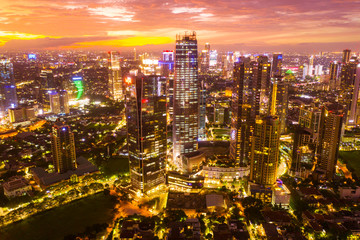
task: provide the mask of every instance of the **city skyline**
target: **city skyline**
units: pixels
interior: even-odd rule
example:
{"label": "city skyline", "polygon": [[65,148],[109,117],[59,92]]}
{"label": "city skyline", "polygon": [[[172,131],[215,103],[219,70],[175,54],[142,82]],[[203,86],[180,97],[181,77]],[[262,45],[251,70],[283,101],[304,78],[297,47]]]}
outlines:
{"label": "city skyline", "polygon": [[56,1],[38,0],[29,2],[21,0],[0,3],[2,14],[0,21],[0,50],[29,49],[102,49],[130,48],[163,49],[173,46],[176,34],[188,30],[196,30],[199,40],[199,45],[203,46],[208,41],[216,48],[221,49],[252,51],[298,51],[302,52],[327,51],[340,51],[344,48],[350,48],[354,51],[359,51],[359,46],[356,42],[360,39],[359,2],[351,0],[345,1],[294,1],[290,3],[281,0],[268,2],[263,0],[251,3],[232,1],[195,1],[172,2],[168,1],[153,1],[144,3],[140,1],[100,1],[88,0],[77,3],[70,1]]}

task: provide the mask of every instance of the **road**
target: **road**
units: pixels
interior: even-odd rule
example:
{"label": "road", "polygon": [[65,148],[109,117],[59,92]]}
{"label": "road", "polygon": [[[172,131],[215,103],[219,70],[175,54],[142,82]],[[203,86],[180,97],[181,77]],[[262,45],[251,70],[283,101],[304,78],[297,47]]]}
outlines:
{"label": "road", "polygon": [[345,177],[348,178],[353,179],[352,177],[352,173],[347,169],[346,164],[344,164],[339,161],[338,160],[337,165],[336,167],[340,169],[341,169],[344,174]]}

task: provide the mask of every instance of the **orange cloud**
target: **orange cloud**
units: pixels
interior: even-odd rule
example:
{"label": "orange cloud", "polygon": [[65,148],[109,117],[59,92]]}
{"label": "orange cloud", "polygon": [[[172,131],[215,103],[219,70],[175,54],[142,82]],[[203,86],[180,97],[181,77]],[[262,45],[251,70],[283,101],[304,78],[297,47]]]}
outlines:
{"label": "orange cloud", "polygon": [[171,43],[175,40],[169,37],[145,37],[139,36],[137,37],[132,37],[124,39],[114,40],[102,40],[96,41],[82,42],[76,43],[74,44],[75,45],[63,47],[66,48],[70,47],[72,48],[76,48],[95,47],[101,47],[105,46],[114,47],[131,47],[135,46],[154,45],[158,45]]}

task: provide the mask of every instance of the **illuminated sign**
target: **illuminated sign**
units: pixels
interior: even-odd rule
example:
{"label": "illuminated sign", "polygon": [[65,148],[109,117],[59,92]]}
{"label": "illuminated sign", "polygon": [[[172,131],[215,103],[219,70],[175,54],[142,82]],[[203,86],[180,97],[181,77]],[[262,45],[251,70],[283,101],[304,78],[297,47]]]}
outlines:
{"label": "illuminated sign", "polygon": [[74,83],[77,90],[77,95],[76,100],[79,100],[82,96],[84,92],[84,88],[83,81],[82,77],[73,77],[72,79]]}
{"label": "illuminated sign", "polygon": [[125,79],[125,83],[130,84],[132,83],[132,81],[131,77],[126,77]]}
{"label": "illuminated sign", "polygon": [[31,60],[31,59],[36,60],[36,54],[28,54],[28,59]]}
{"label": "illuminated sign", "polygon": [[148,65],[158,65],[159,60],[158,62],[158,60],[148,59],[143,59],[143,64]]}

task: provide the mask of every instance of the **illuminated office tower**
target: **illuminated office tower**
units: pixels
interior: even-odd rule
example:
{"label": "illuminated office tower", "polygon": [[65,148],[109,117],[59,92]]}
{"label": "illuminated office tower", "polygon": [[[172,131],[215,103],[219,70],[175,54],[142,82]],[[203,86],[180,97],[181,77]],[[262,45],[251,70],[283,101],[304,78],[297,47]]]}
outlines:
{"label": "illuminated office tower", "polygon": [[166,89],[167,93],[166,92],[167,100],[167,122],[170,127],[173,121],[173,106],[174,102],[173,98],[174,94],[174,52],[171,50],[164,50],[162,60],[157,63],[160,65],[161,71],[161,76],[163,76],[167,77]]}
{"label": "illuminated office tower", "polygon": [[280,133],[280,126],[278,118],[276,116],[272,116],[261,117],[263,118],[258,117],[256,121],[254,134],[252,142],[251,160],[250,175],[250,181],[260,185],[267,186],[273,185],[276,181],[278,165],[279,155]]}
{"label": "illuminated office tower", "polygon": [[206,128],[205,130],[206,124],[206,94],[205,79],[203,79],[200,81],[199,100],[199,131],[198,135],[200,139],[205,139],[206,137]]}
{"label": "illuminated office tower", "polygon": [[272,85],[271,104],[270,111],[272,112],[269,114],[275,115],[279,117],[280,125],[280,133],[283,134],[285,133],[287,129],[286,127],[286,123],[288,111],[289,96],[289,83],[283,81],[280,76],[279,78],[275,79],[274,83]]}
{"label": "illuminated office tower", "polygon": [[110,52],[109,53],[108,65],[109,71],[109,85],[110,91],[112,98],[116,101],[120,101],[124,99],[123,94],[123,85],[121,69],[120,63],[121,59],[120,53],[118,52],[112,51]]}
{"label": "illuminated office tower", "polygon": [[332,113],[328,111],[324,108],[322,108],[321,120],[320,135],[319,143],[317,152],[319,157],[317,166],[325,172],[326,180],[331,180],[335,173],[335,169],[337,161],[340,140],[341,134],[341,128],[343,116],[338,114]]}
{"label": "illuminated office tower", "polygon": [[312,159],[314,155],[312,149],[311,151],[310,146],[312,142],[312,134],[313,136],[312,129],[299,126],[295,129],[292,157],[291,166],[291,171],[296,175],[300,174],[300,172],[302,168],[302,163],[311,163]]}
{"label": "illuminated office tower", "polygon": [[163,53],[163,57],[161,61],[158,61],[159,66],[160,64],[161,71],[161,75],[167,77],[168,77],[174,73],[174,52],[171,50],[164,50]]}
{"label": "illuminated office tower", "polygon": [[211,50],[209,53],[209,66],[210,70],[215,70],[217,66],[217,61],[218,55],[216,50]]}
{"label": "illuminated office tower", "polygon": [[315,64],[314,73],[315,76],[319,76],[323,75],[323,66],[318,64],[316,66]]}
{"label": "illuminated office tower", "polygon": [[257,80],[254,76],[254,72],[255,62],[250,62],[250,59],[246,58],[242,58],[239,63],[235,63],[233,75],[234,83],[232,94],[232,102],[231,106],[232,110],[231,122],[230,145],[230,158],[233,162],[242,166],[247,166],[249,162],[251,150],[251,138],[255,123],[256,116],[259,115],[259,111],[260,87]]}
{"label": "illuminated office tower", "polygon": [[340,81],[341,67],[341,63],[336,61],[330,63],[329,74],[330,76],[329,80],[330,88],[332,90],[338,89],[340,86]]}
{"label": "illuminated office tower", "polygon": [[267,56],[258,56],[258,58],[255,66],[253,70],[254,72],[254,79],[255,77],[257,83],[259,84],[257,89],[260,90],[260,114],[267,114],[270,104],[270,94],[271,82],[270,78],[271,70],[271,65],[269,61]]}
{"label": "illuminated office tower", "polygon": [[60,99],[59,95],[57,91],[49,91],[49,96],[50,108],[51,112],[55,114],[59,114],[60,112]]}
{"label": "illuminated office tower", "polygon": [[11,108],[15,108],[19,105],[18,104],[16,92],[16,87],[14,77],[13,69],[13,65],[9,59],[2,58],[1,60],[0,58],[0,115],[1,113],[4,115],[7,109]]}
{"label": "illuminated office tower", "polygon": [[349,61],[351,56],[350,53],[351,55],[351,50],[349,49],[346,49],[344,50],[343,51],[342,63],[344,64],[347,64]]}
{"label": "illuminated office tower", "polygon": [[50,101],[51,96],[50,95],[55,93],[56,84],[53,72],[51,69],[42,69],[40,73],[41,84],[40,85],[40,94],[39,99],[38,99],[42,106],[45,111],[51,110],[51,105]]}
{"label": "illuminated office tower", "polygon": [[154,75],[150,76],[139,75],[138,76],[128,77],[125,80],[126,94],[126,102],[127,138],[129,158],[131,184],[134,190],[144,193],[155,188],[161,184],[165,183],[165,165],[167,145],[166,128],[166,78]]}
{"label": "illuminated office tower", "polygon": [[65,90],[60,90],[59,93],[60,112],[62,114],[69,114],[70,112],[69,105],[69,101],[68,92]]}
{"label": "illuminated office tower", "polygon": [[198,138],[199,94],[197,46],[196,32],[186,33],[183,35],[177,35],[176,40],[175,70],[174,87],[174,109],[173,132],[173,157],[178,167],[183,168],[180,165],[181,156],[184,154],[191,153],[197,150],[198,144]]}
{"label": "illuminated office tower", "polygon": [[351,99],[348,106],[347,121],[347,125],[350,126],[355,126],[360,124],[360,104],[359,99],[360,71],[360,64],[358,64],[356,70],[354,78],[354,82],[351,86],[352,90],[351,95]]}
{"label": "illuminated office tower", "polygon": [[280,53],[275,53],[273,54],[272,71],[272,77],[281,76],[282,74],[282,65],[283,55]]}
{"label": "illuminated office tower", "polygon": [[52,113],[57,114],[69,114],[70,110],[69,109],[69,103],[68,94],[66,90],[61,90],[59,91],[51,91],[49,92],[50,104],[50,108]]}
{"label": "illuminated office tower", "polygon": [[76,161],[76,155],[75,148],[74,135],[71,130],[69,126],[57,121],[52,128],[51,138],[52,140],[52,151],[54,167],[56,172],[60,173],[64,173],[70,170],[75,170],[77,166]]}
{"label": "illuminated office tower", "polygon": [[313,76],[314,64],[314,57],[312,54],[309,59],[308,71],[307,75],[312,76]]}
{"label": "illuminated office tower", "polygon": [[206,73],[209,69],[210,63],[210,43],[206,43],[205,45],[205,49],[201,51],[201,61],[200,65],[201,71],[202,73]]}

